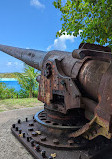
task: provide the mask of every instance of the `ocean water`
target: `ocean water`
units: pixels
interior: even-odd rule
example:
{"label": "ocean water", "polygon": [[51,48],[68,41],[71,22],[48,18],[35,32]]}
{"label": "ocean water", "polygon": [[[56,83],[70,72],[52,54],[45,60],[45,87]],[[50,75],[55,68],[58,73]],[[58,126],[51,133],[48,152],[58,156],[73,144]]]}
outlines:
{"label": "ocean water", "polygon": [[1,78],[0,80],[0,84],[1,82],[4,83],[5,83],[8,88],[13,88],[17,91],[19,91],[21,88],[17,80],[13,78]]}

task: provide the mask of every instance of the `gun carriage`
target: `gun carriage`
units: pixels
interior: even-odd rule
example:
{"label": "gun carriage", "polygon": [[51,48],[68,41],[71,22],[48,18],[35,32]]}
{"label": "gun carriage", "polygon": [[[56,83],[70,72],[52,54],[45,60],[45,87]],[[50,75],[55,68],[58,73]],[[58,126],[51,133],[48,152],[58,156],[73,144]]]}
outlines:
{"label": "gun carriage", "polygon": [[72,52],[68,52],[55,50],[47,53],[39,50],[23,49],[4,45],[0,45],[0,50],[12,56],[41,71],[41,75],[36,78],[39,83],[39,90],[38,99],[44,103],[44,110],[36,113],[30,121],[27,117],[23,122],[19,119],[17,123],[12,125],[11,129],[13,134],[17,137],[20,142],[24,144],[27,149],[32,153],[35,158],[40,159],[54,159],[52,158],[61,159],[81,159],[108,158],[111,154],[112,142],[111,144],[112,134],[112,61],[112,54],[110,48],[92,44],[85,43],[81,43],[78,50],[77,49]]}

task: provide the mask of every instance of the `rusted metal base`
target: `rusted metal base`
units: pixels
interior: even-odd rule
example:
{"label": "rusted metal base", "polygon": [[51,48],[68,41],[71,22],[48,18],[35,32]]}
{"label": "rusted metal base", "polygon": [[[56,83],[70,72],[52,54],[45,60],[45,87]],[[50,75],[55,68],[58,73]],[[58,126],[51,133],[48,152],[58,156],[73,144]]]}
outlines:
{"label": "rusted metal base", "polygon": [[[83,137],[75,139],[69,139],[68,136],[70,132],[76,129],[77,131],[77,126],[62,125],[49,121],[45,112],[43,111],[42,111],[38,113],[31,119],[33,120],[28,120],[26,117],[26,121],[21,122],[19,119],[17,124],[13,124],[11,129],[16,138],[27,148],[34,157],[36,159],[101,159],[109,159],[112,157],[111,154],[110,154],[112,147],[111,141],[103,137],[99,137],[92,141],[89,141],[83,138]],[[107,157],[107,155],[110,155],[110,157]]]}

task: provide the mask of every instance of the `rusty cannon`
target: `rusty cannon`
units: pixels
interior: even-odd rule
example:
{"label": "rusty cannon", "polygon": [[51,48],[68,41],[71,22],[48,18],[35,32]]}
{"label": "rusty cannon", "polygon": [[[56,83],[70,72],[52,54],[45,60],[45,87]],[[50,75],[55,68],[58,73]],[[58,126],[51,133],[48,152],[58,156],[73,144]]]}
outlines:
{"label": "rusty cannon", "polygon": [[27,148],[36,159],[93,159],[97,158],[98,159],[109,158],[109,154],[112,158],[111,152],[112,146],[112,55],[110,47],[105,47],[98,45],[85,43],[81,43],[78,49],[74,50],[73,52],[57,51],[57,50],[46,52],[36,50],[16,48],[10,46],[0,45],[0,50],[12,56],[21,60],[27,64],[41,71],[41,75],[36,78],[39,83],[39,90],[38,99],[44,103],[44,110],[38,112],[34,115],[30,121],[27,117],[23,123],[20,119],[16,124],[13,124],[11,129],[13,134],[17,137],[20,142]]}

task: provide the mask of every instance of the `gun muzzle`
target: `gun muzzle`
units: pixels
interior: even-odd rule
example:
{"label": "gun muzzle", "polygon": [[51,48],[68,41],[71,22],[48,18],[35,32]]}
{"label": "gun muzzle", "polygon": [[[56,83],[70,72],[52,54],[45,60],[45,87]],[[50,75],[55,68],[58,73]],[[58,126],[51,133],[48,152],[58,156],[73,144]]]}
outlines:
{"label": "gun muzzle", "polygon": [[0,44],[0,51],[4,52],[24,62],[32,67],[37,69],[41,71],[42,67],[43,60],[47,52],[41,51],[40,50],[26,49],[14,47],[3,45]]}

